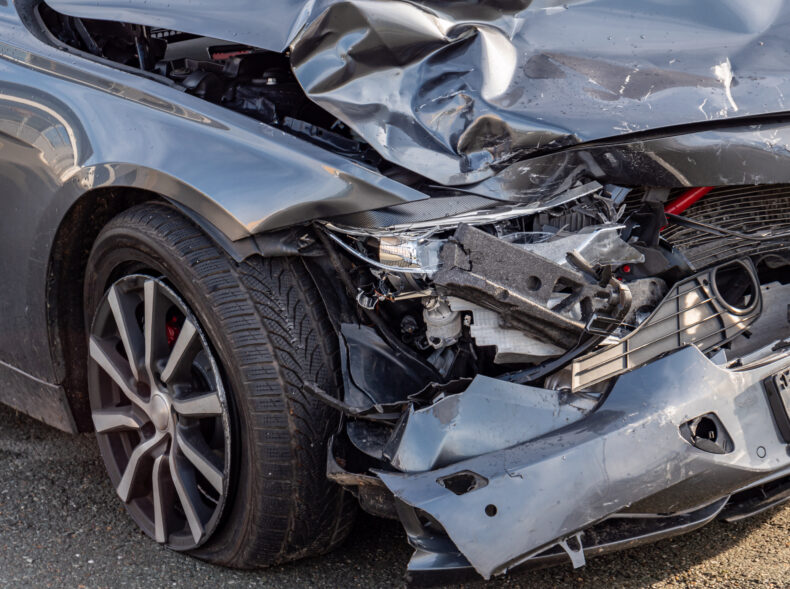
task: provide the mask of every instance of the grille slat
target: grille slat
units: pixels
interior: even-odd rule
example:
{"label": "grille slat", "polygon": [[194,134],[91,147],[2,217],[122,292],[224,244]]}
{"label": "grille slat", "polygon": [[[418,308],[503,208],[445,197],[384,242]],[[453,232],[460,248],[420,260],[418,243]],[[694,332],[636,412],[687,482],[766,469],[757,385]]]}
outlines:
{"label": "grille slat", "polygon": [[[773,185],[769,186],[745,186],[716,188],[682,214],[693,220],[742,233],[764,235],[790,232],[790,185]],[[760,243],[727,236],[717,237],[694,228],[671,225],[661,234],[667,241],[683,252],[695,268],[699,269],[740,256],[773,252],[790,249],[785,243]],[[673,191],[671,198],[679,196],[682,191]]]}

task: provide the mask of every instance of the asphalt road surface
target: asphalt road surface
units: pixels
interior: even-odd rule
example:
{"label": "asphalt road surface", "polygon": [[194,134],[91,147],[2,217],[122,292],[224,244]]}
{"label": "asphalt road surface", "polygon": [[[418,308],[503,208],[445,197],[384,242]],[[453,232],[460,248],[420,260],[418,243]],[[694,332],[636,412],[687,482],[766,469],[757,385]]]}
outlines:
{"label": "asphalt road surface", "polygon": [[[342,548],[327,556],[266,570],[250,572],[221,569],[160,547],[135,529],[108,482],[92,435],[68,436],[0,405],[0,587],[226,587],[404,587],[403,572],[411,552],[397,523],[360,516],[352,536]],[[790,506],[777,509],[738,524],[715,523],[689,535],[590,561],[585,568],[573,571],[569,565],[551,569],[524,572],[487,583],[474,581],[468,587],[663,587],[674,586],[711,587],[790,587]]]}

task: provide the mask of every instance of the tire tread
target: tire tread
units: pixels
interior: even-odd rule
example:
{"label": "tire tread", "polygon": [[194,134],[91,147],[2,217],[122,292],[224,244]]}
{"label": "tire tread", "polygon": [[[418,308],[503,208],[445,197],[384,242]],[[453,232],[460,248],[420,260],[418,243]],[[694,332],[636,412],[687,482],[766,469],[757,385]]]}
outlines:
{"label": "tire tread", "polygon": [[223,327],[224,341],[215,343],[233,360],[244,390],[235,391],[237,408],[248,422],[249,450],[248,480],[241,480],[227,521],[209,542],[194,552],[196,556],[220,564],[242,568],[262,567],[330,551],[346,538],[353,522],[355,504],[343,490],[326,479],[326,441],[339,424],[337,412],[302,391],[307,379],[336,394],[341,390],[339,349],[337,338],[314,284],[300,259],[251,257],[236,265],[203,232],[170,206],[149,203],[131,208],[114,219],[101,233],[136,231],[184,263],[185,269],[205,296],[205,302]]}

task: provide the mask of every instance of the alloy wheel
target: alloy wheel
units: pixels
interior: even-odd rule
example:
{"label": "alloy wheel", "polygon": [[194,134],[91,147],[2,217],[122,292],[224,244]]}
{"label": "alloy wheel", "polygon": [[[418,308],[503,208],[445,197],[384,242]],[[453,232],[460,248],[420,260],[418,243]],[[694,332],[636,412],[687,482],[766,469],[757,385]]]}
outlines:
{"label": "alloy wheel", "polygon": [[179,550],[194,549],[209,538],[219,522],[228,492],[231,449],[228,409],[221,376],[206,336],[186,303],[162,279],[137,274],[121,278],[110,287],[97,308],[92,325],[89,344],[89,389],[92,417],[102,455],[111,480],[119,496],[138,525],[157,541]]}

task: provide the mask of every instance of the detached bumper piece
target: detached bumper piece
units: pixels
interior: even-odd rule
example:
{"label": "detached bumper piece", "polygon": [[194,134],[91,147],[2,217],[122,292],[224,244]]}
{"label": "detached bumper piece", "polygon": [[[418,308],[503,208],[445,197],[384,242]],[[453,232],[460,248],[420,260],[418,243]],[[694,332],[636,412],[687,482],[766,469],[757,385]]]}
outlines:
{"label": "detached bumper piece", "polygon": [[[411,569],[462,568],[465,561],[486,579],[532,560],[545,560],[561,547],[577,567],[584,563],[584,554],[629,544],[631,540],[686,530],[715,516],[727,496],[790,467],[787,444],[776,431],[763,381],[790,368],[790,358],[785,355],[751,369],[729,370],[718,366],[692,345],[620,377],[603,405],[585,417],[539,438],[430,471],[410,474],[380,472],[376,474],[402,504],[402,519],[417,550]],[[639,533],[628,533],[629,522],[615,522],[614,518],[640,518],[648,522]],[[474,483],[467,486],[447,483],[459,478]],[[674,514],[668,520],[639,514]],[[610,539],[598,532],[605,523]],[[721,445],[700,443],[704,441],[726,440]]]}
{"label": "detached bumper piece", "polygon": [[[725,497],[711,504],[689,512],[674,515],[626,514],[622,517],[615,515],[552,547],[530,558],[519,565],[513,565],[520,570],[554,566],[568,561],[569,555],[573,564],[582,564],[589,558],[631,548],[687,533],[702,527],[723,514],[723,509],[730,499]],[[404,506],[401,510],[401,518],[411,543],[416,550],[409,564],[408,571],[411,577],[426,580],[434,576],[445,581],[448,574],[456,573],[468,577],[474,574],[474,569],[460,552],[454,549],[450,540],[438,538],[423,522],[414,509]]]}
{"label": "detached bumper piece", "polygon": [[[328,476],[354,493],[368,513],[400,519],[415,550],[409,569],[412,575],[475,571],[486,579],[518,567],[544,566],[566,558],[577,568],[589,557],[687,532],[720,517],[730,521],[744,518],[790,498],[790,345],[775,338],[787,338],[787,325],[765,330],[784,287],[761,286],[755,264],[748,258],[723,263],[675,283],[653,310],[626,315],[633,294],[608,273],[594,283],[572,268],[553,265],[533,280],[509,269],[527,253],[476,228],[462,225],[442,251],[443,265],[435,280],[453,296],[463,293],[497,312],[509,329],[529,324],[533,335],[551,335],[577,341],[590,329],[587,322],[564,317],[562,322],[552,321],[557,312],[535,313],[557,293],[556,284],[566,285],[617,326],[598,336],[596,349],[562,363],[545,377],[514,380],[512,371],[495,378],[481,374],[428,385],[416,393],[417,383],[366,382],[366,364],[396,366],[397,360],[379,352],[367,331],[343,329],[350,356],[346,372],[364,394],[350,400],[379,412],[346,411],[349,421],[330,447]],[[637,317],[646,314],[637,327],[624,324],[625,317]],[[747,340],[754,343],[738,353],[735,344]],[[762,318],[764,303],[772,311]],[[351,356],[368,359],[353,364]]]}

